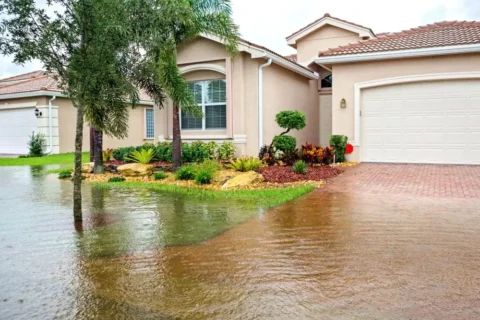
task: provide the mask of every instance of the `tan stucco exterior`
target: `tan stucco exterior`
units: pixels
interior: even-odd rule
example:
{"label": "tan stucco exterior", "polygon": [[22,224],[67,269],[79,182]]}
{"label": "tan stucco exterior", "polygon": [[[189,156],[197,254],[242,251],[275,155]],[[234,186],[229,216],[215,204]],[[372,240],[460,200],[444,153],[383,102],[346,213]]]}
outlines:
{"label": "tan stucco exterior", "polygon": [[[332,128],[333,134],[342,134],[347,135],[350,139],[354,139],[355,127],[354,123],[355,119],[354,112],[354,84],[375,80],[406,76],[427,74],[469,72],[480,71],[480,55],[476,54],[464,54],[460,55],[440,56],[397,60],[362,62],[336,65],[332,66],[334,81],[332,101]],[[362,146],[357,146],[356,151],[351,156],[351,160],[359,161],[359,149]],[[340,99],[346,99],[347,104],[347,108],[343,109],[340,108]]]}
{"label": "tan stucco exterior", "polygon": [[331,48],[335,48],[339,46],[360,41],[359,35],[355,33],[337,27],[326,25],[321,28],[313,32],[301,39],[297,40],[297,58],[300,63],[308,61],[317,56],[320,51],[325,51]]}

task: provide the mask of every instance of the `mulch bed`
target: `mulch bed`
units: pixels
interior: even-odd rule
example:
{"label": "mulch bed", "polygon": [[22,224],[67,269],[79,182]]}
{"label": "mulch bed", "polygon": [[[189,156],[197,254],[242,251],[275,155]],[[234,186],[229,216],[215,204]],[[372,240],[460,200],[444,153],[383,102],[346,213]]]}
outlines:
{"label": "mulch bed", "polygon": [[325,180],[333,178],[343,172],[342,170],[328,166],[310,167],[308,168],[308,172],[305,174],[297,174],[292,172],[292,167],[282,166],[272,166],[270,167],[262,167],[259,171],[264,177],[266,182],[283,183],[302,181],[316,181]]}

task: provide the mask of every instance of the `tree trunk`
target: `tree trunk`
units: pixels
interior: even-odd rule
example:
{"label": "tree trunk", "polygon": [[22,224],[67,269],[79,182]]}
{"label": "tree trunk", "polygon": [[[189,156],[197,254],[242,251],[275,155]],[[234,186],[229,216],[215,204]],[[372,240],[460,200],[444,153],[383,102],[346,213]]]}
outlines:
{"label": "tree trunk", "polygon": [[89,131],[90,137],[89,135],[90,145],[90,152],[89,154],[90,158],[90,162],[94,162],[94,154],[95,136],[95,129],[92,127],[90,127],[90,133]]}
{"label": "tree trunk", "polygon": [[96,174],[102,174],[104,173],[103,152],[103,133],[104,132],[93,129],[94,133],[94,169],[93,173]]}
{"label": "tree trunk", "polygon": [[182,158],[181,140],[181,136],[179,116],[179,110],[178,106],[174,103],[173,112],[173,138],[172,149],[173,155],[172,153],[173,170],[174,172],[181,166]]}
{"label": "tree trunk", "polygon": [[77,107],[76,135],[75,138],[75,166],[73,184],[74,182],[73,203],[73,210],[74,218],[75,222],[82,222],[82,195],[81,191],[82,181],[82,174],[81,170],[82,164],[82,151],[84,116],[84,107],[82,103],[78,103],[76,107]]}

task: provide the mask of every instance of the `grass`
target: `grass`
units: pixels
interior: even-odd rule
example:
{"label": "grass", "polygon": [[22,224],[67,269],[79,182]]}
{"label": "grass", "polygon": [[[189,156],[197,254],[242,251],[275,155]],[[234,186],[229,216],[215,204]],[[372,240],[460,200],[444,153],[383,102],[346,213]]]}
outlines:
{"label": "grass", "polygon": [[[68,164],[73,165],[74,161],[74,153],[65,153],[63,154],[48,155],[43,157],[21,158],[0,158],[0,166],[36,166],[45,165],[64,164]],[[85,151],[82,155],[82,162],[89,162],[89,153]],[[62,169],[49,170],[48,174],[49,173],[57,173],[66,168],[60,168]]]}
{"label": "grass", "polygon": [[316,188],[311,185],[304,185],[296,187],[274,189],[252,190],[239,190],[219,191],[194,188],[189,188],[172,185],[168,185],[136,182],[126,182],[118,184],[112,184],[100,182],[92,182],[96,187],[107,189],[144,189],[158,191],[169,192],[196,197],[211,199],[232,199],[251,202],[258,202],[262,208],[269,209],[280,205],[304,195],[314,190]]}

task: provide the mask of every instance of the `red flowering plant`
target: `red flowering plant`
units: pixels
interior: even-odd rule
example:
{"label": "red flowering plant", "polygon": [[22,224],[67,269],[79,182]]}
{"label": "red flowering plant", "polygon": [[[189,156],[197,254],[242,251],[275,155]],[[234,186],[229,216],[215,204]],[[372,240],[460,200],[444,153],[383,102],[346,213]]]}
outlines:
{"label": "red flowering plant", "polygon": [[324,156],[322,147],[314,145],[314,144],[307,143],[302,146],[302,160],[312,165],[316,163],[322,163],[323,159]]}
{"label": "red flowering plant", "polygon": [[345,150],[345,154],[349,154],[353,153],[354,149],[353,145],[351,144],[347,144]]}

